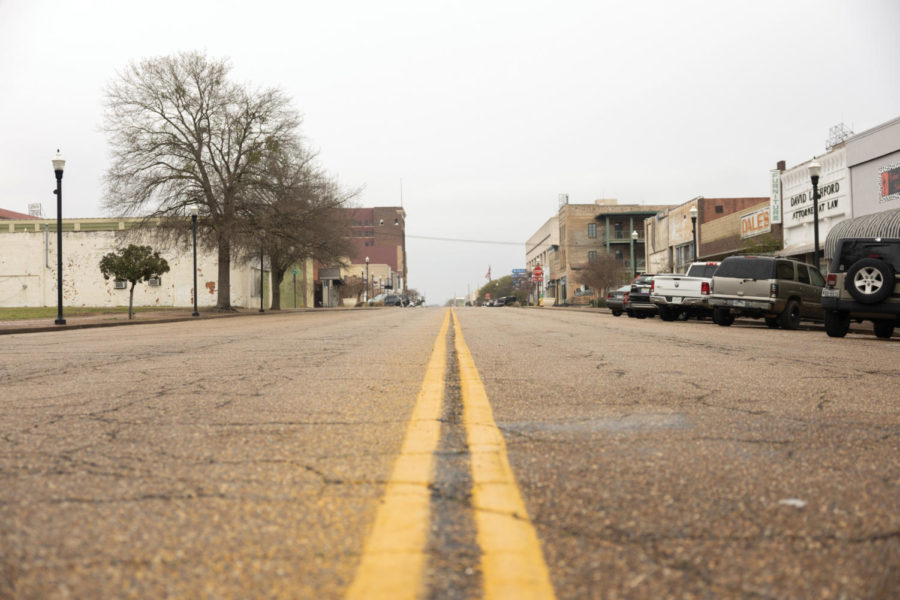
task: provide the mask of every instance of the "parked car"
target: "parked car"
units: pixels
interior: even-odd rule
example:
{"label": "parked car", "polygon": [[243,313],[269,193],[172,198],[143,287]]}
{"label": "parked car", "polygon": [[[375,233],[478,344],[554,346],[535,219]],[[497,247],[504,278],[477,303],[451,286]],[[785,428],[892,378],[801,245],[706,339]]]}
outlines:
{"label": "parked car", "polygon": [[657,312],[657,306],[650,301],[649,297],[654,274],[640,274],[631,282],[628,300],[625,304],[625,312],[629,317],[644,318],[654,316]]}
{"label": "parked car", "polygon": [[624,311],[624,303],[626,294],[630,291],[632,285],[628,284],[608,292],[606,299],[606,305],[611,311],[613,316],[619,317]]}
{"label": "parked car", "polygon": [[403,298],[399,295],[394,294],[390,294],[385,296],[383,302],[385,306],[404,306]]}
{"label": "parked car", "polygon": [[663,321],[672,321],[679,318],[686,319],[691,316],[699,318],[704,318],[712,315],[712,309],[708,303],[710,292],[710,285],[712,277],[718,267],[719,262],[695,262],[690,265],[685,274],[664,274],[655,276],[651,285],[650,301],[657,305],[659,314]]}
{"label": "parked car", "polygon": [[712,279],[709,303],[714,309],[713,320],[721,326],[730,326],[738,316],[765,319],[766,325],[772,328],[798,329],[801,319],[823,321],[821,301],[825,280],[816,267],[787,258],[763,256],[735,256],[724,259],[717,269]]}
{"label": "parked car", "polygon": [[826,333],[831,337],[843,337],[848,332],[851,320],[872,320],[875,335],[880,338],[890,338],[900,321],[900,238],[844,238],[838,240],[826,279],[826,286],[822,292],[821,302],[824,312]]}

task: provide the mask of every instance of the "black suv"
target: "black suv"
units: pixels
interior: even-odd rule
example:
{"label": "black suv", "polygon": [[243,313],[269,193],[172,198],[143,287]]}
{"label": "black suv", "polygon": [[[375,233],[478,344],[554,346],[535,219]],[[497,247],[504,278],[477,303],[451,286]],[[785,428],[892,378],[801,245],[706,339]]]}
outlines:
{"label": "black suv", "polygon": [[869,320],[873,322],[875,335],[880,338],[890,338],[900,321],[900,238],[843,238],[838,240],[826,279],[826,286],[823,291],[821,303],[824,310],[826,333],[832,337],[843,337],[848,332],[851,320]]}
{"label": "black suv", "polygon": [[657,306],[650,301],[651,286],[654,274],[640,274],[631,282],[631,289],[625,304],[626,314],[630,317],[642,318],[651,317],[657,314],[658,310]]}

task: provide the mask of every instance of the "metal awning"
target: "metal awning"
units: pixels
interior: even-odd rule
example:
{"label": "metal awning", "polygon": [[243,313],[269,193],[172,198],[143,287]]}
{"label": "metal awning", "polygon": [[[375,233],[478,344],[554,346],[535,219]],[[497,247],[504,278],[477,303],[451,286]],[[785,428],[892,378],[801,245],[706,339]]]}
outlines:
{"label": "metal awning", "polygon": [[812,242],[799,244],[787,246],[782,249],[775,252],[776,255],[785,256],[792,256],[813,253],[815,244]]}
{"label": "metal awning", "polygon": [[322,281],[330,280],[333,281],[338,281],[342,282],[343,278],[341,275],[341,268],[319,268],[319,280]]}

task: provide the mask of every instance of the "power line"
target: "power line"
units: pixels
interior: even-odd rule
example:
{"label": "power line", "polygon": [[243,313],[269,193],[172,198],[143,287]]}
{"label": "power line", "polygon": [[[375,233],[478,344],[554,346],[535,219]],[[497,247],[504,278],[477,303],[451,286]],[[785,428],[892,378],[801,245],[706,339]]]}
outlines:
{"label": "power line", "polygon": [[406,234],[407,238],[419,239],[437,241],[443,241],[461,243],[471,243],[520,246],[525,245],[526,242],[514,242],[491,240],[478,240],[429,236],[423,236]]}

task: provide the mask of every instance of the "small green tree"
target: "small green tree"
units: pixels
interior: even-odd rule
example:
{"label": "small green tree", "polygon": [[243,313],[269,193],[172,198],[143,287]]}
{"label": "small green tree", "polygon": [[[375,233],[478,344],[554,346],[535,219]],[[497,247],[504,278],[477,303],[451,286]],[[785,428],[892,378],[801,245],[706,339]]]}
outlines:
{"label": "small green tree", "polygon": [[116,252],[106,254],[100,261],[100,269],[104,279],[109,280],[111,276],[117,280],[131,282],[129,300],[129,319],[133,319],[133,294],[136,283],[159,277],[170,270],[168,262],[150,247],[131,244],[126,248],[121,248]]}

